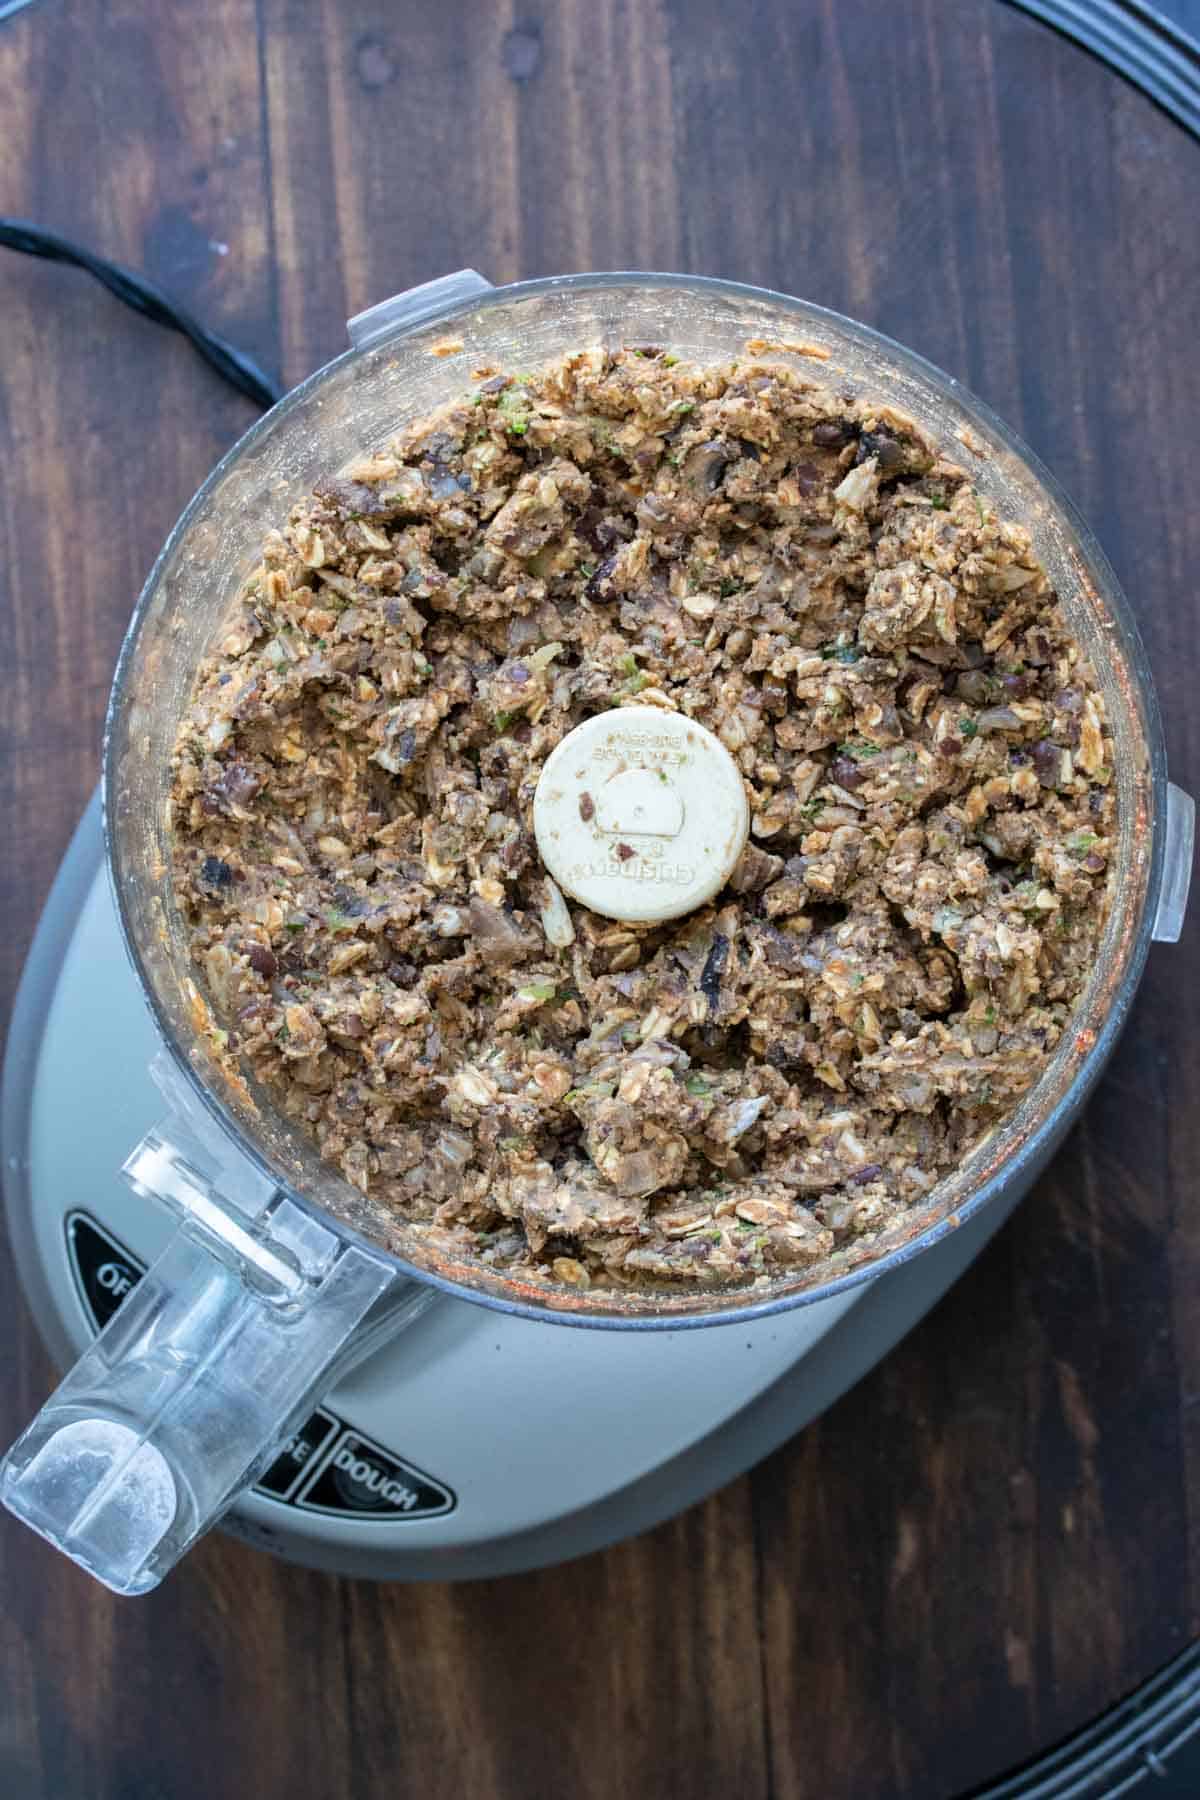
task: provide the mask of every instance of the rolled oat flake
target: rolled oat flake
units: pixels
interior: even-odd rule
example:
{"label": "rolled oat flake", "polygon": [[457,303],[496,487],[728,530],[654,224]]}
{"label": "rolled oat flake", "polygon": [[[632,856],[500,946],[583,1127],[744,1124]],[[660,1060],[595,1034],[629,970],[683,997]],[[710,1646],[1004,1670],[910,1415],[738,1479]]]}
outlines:
{"label": "rolled oat flake", "polygon": [[534,831],[544,866],[561,888],[595,912],[625,922],[658,922],[680,917],[710,900],[728,880],[746,844],[750,815],[743,780],[729,752],[711,732],[681,713],[650,707],[623,707],[589,718],[563,737],[544,765],[534,797]]}

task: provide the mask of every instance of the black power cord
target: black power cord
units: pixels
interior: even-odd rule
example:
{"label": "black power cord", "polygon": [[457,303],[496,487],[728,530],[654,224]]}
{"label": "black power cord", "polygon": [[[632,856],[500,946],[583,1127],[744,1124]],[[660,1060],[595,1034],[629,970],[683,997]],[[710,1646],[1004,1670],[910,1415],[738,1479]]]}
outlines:
{"label": "black power cord", "polygon": [[0,246],[85,270],[124,303],[157,324],[181,332],[212,370],[261,408],[269,408],[280,399],[285,390],[268,375],[253,358],[201,324],[162,291],[154,282],[27,221],[0,218]]}

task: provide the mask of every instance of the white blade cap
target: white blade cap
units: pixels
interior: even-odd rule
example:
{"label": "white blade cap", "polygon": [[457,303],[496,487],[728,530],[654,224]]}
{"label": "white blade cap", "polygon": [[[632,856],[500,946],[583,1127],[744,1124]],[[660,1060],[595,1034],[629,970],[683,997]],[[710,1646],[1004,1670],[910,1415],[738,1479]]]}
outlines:
{"label": "white blade cap", "polygon": [[712,733],[683,714],[653,707],[621,707],[585,720],[557,745],[542,770],[534,798],[534,831],[544,866],[560,887],[594,912],[628,923],[660,922],[681,916],[708,902],[728,880],[745,846],[750,823],[744,782],[731,755]]}

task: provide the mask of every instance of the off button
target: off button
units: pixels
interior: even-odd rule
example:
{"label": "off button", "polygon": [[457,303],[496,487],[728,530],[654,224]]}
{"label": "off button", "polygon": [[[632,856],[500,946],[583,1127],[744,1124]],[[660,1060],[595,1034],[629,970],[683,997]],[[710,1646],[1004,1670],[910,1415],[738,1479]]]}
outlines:
{"label": "off button", "polygon": [[563,890],[595,912],[625,922],[659,922],[684,915],[709,901],[729,879],[747,841],[749,813],[744,783],[731,755],[712,733],[683,714],[651,707],[622,707],[594,717],[572,730],[554,749],[541,772],[533,803],[534,832],[544,866]]}

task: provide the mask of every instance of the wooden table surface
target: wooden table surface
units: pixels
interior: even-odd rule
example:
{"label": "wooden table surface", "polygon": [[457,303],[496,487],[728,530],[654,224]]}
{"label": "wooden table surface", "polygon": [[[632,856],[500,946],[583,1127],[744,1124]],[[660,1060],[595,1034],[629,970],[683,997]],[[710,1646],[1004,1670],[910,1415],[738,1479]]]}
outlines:
{"label": "wooden table surface", "polygon": [[[294,1571],[216,1535],[149,1599],[118,1602],[9,1521],[0,1526],[0,1792],[9,1800],[218,1800],[227,1796],[524,1800],[653,1795],[830,1800],[953,1795],[1045,1747],[1158,1669],[1200,1629],[1200,1220],[1191,1180],[1199,1162],[1200,935],[1193,922],[1179,948],[1155,950],[1132,1024],[1082,1127],[1018,1215],[925,1325],[830,1413],[742,1480],[644,1538],[544,1574],[459,1586],[381,1587]],[[1161,691],[1175,779],[1200,790],[1197,443],[1200,414],[1200,147],[1084,53],[994,0],[515,0],[205,0],[42,0],[0,25],[0,213],[30,216],[144,269],[293,383],[343,346],[345,316],[389,293],[468,263],[498,279],[591,268],[647,267],[723,274],[805,295],[882,327],[968,382],[1033,442],[1096,526],[1139,612]],[[79,275],[0,252],[0,736],[0,984],[7,1003],[56,863],[95,780],[105,692],[131,604],[168,526],[251,413],[172,336],[132,317]],[[7,1259],[0,1253],[0,1444],[9,1442],[53,1383]]]}

